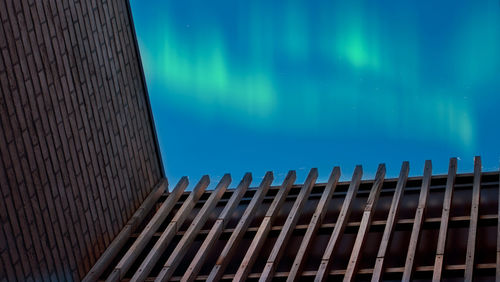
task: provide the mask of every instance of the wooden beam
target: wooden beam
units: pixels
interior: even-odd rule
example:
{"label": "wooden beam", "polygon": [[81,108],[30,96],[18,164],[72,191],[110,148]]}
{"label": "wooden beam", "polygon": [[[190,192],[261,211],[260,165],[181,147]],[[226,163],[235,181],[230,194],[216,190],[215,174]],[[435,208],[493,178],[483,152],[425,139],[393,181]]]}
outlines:
{"label": "wooden beam", "polygon": [[206,174],[200,180],[176,214],[160,237],[141,264],[133,276],[130,281],[144,281],[160,257],[166,249],[176,233],[180,228],[199,199],[204,192],[209,183],[209,178]]}
{"label": "wooden beam", "polygon": [[296,178],[296,174],[295,171],[290,171],[284,181],[277,195],[276,195],[260,225],[258,230],[247,251],[234,277],[234,281],[242,281],[246,279],[264,243],[271,228],[271,226],[281,207]]}
{"label": "wooden beam", "polygon": [[457,158],[451,158],[449,165],[448,175],[443,204],[440,229],[439,231],[437,248],[434,266],[433,277],[433,282],[439,282],[441,278],[443,266],[444,254],[449,221],[451,204],[453,196],[453,192],[456,174],[457,164]]}
{"label": "wooden beam", "polygon": [[429,190],[432,174],[432,163],[429,159],[425,163],[424,171],[419,200],[415,216],[411,235],[407,254],[405,264],[402,281],[410,281],[413,273],[414,267],[415,256],[418,245],[420,234],[422,227]]}
{"label": "wooden beam", "polygon": [[481,158],[477,155],[474,160],[474,175],[472,195],[471,214],[468,237],[467,246],[466,261],[466,265],[464,279],[466,281],[472,281],[473,277],[476,239],[479,214],[480,197],[481,175]]}
{"label": "wooden beam", "polygon": [[326,186],[319,201],[315,211],[307,228],[306,234],[305,234],[291,268],[287,281],[291,282],[293,281],[297,281],[302,270],[303,265],[311,246],[313,239],[323,220],[327,212],[329,203],[331,199],[336,188],[340,175],[340,167],[335,167],[331,173],[330,177]]}
{"label": "wooden beam", "polygon": [[124,278],[125,275],[133,263],[141,253],[148,243],[170,212],[182,194],[188,184],[188,180],[187,177],[182,177],[173,191],[169,195],[141,233],[114,269],[106,281],[110,282],[113,281],[117,281]]}
{"label": "wooden beam", "polygon": [[192,222],[185,234],[178,243],[154,281],[160,282],[164,282],[169,280],[189,249],[192,243],[200,230],[206,222],[210,214],[217,204],[231,182],[231,177],[229,174],[225,174],[215,189],[211,194]]}
{"label": "wooden beam", "polygon": [[352,281],[354,280],[359,263],[362,254],[361,252],[364,246],[371,222],[374,212],[376,204],[378,200],[384,179],[386,170],[384,164],[380,164],[378,168],[374,184],[373,185],[366,204],[364,210],[361,222],[353,248],[348,264],[345,276],[344,277],[344,281]]}
{"label": "wooden beam", "polygon": [[[468,226],[470,219],[470,215],[465,216],[456,216],[450,217],[450,221],[458,224],[462,224],[466,223]],[[498,219],[497,213],[493,214],[487,214],[479,216],[479,222],[491,222]],[[414,225],[414,218],[398,219],[397,221],[397,225]],[[441,217],[430,217],[424,219],[424,224],[435,224],[441,222]],[[322,223],[319,228],[322,229],[329,229],[333,230],[337,223]],[[385,226],[386,222],[386,218],[382,220],[373,220],[371,226]],[[347,223],[347,227],[359,228],[360,224],[360,221],[352,221]],[[305,230],[308,228],[308,224],[297,224],[295,230]],[[271,231],[281,231],[283,227],[282,225],[275,225],[271,227]],[[258,226],[256,227],[249,227],[245,232],[257,232]],[[222,232],[232,234],[235,229],[231,228],[226,228]],[[199,234],[202,235],[208,234],[210,230],[206,229],[205,230],[201,230]],[[178,231],[175,236],[180,236],[184,235],[186,231]],[[155,233],[155,237],[160,237],[162,233]]]}
{"label": "wooden beam", "polygon": [[102,274],[111,263],[126,243],[129,237],[150,211],[161,196],[167,189],[168,183],[166,179],[161,179],[159,183],[154,187],[152,191],[120,232],[111,243],[105,251],[100,257],[84,278],[83,281],[88,282],[98,280]]}
{"label": "wooden beam", "polygon": [[318,170],[314,167],[310,172],[295,201],[284,225],[272,249],[259,281],[264,282],[271,281],[274,273],[285,250],[285,248],[300,217],[303,207],[307,201],[311,191],[318,176]]}
{"label": "wooden beam", "polygon": [[326,280],[328,273],[332,260],[332,256],[339,244],[340,238],[344,232],[345,228],[347,225],[353,202],[358,190],[362,175],[362,168],[359,164],[355,169],[345,198],[340,212],[332,233],[330,237],[321,261],[320,265],[316,274],[315,281],[317,282]]}
{"label": "wooden beam", "polygon": [[400,205],[404,192],[409,171],[409,162],[403,162],[399,177],[395,191],[393,197],[388,215],[386,224],[382,238],[379,248],[376,260],[372,277],[372,282],[375,282],[381,280],[384,265],[385,257],[388,248],[390,244],[395,225],[399,210]]}
{"label": "wooden beam", "polygon": [[215,265],[207,278],[207,281],[216,281],[220,280],[225,269],[236,251],[239,244],[255,215],[255,210],[259,207],[268,191],[273,179],[273,172],[267,172],[254,196],[245,210],[242,216],[217,260]]}
{"label": "wooden beam", "polygon": [[[476,269],[493,270],[496,268],[496,263],[479,263],[476,265]],[[424,273],[428,273],[433,271],[433,265],[426,265],[422,266],[415,266],[415,272]],[[464,264],[458,264],[454,265],[447,265],[443,268],[448,271],[462,271],[466,268]],[[402,274],[404,270],[404,267],[389,267],[385,269],[385,273],[398,274]],[[342,276],[346,273],[346,269],[336,269],[334,270],[330,270],[328,274],[331,276]],[[302,272],[302,277],[307,278],[315,276],[317,272],[316,270],[306,270]],[[358,274],[369,275],[373,273],[373,268],[363,268],[358,270]],[[281,271],[279,272],[275,272],[275,278],[284,278],[288,277],[289,273],[288,271]],[[261,273],[254,273],[256,272],[248,274],[248,279],[256,279],[260,277]],[[222,276],[222,280],[229,280],[234,278],[234,274],[226,274]],[[200,275],[195,279],[198,281],[205,281],[208,277],[205,275]],[[171,281],[181,281],[181,276],[174,276]],[[153,279],[149,278],[145,281],[154,281]],[[339,278],[337,277],[331,280],[334,281]]]}
{"label": "wooden beam", "polygon": [[252,180],[251,173],[246,173],[242,180],[236,189],[221,213],[218,217],[212,228],[185,272],[182,278],[183,281],[193,281],[201,268],[210,250],[218,239],[227,224],[232,213],[239,203],[241,199],[246,192]]}

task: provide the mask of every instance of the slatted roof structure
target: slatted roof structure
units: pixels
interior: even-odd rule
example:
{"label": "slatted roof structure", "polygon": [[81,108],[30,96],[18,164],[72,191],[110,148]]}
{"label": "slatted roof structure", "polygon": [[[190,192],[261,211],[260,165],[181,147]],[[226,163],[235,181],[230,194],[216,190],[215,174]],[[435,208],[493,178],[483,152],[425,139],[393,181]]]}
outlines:
{"label": "slatted roof structure", "polygon": [[272,187],[273,174],[268,172],[256,188],[251,188],[253,178],[249,173],[232,189],[230,175],[225,175],[214,190],[208,191],[209,177],[203,176],[191,191],[187,193],[188,179],[183,177],[170,193],[162,193],[166,186],[165,182],[158,186],[86,276],[84,280],[129,281],[259,280],[264,281],[396,280],[498,281],[500,277],[499,171],[481,172],[481,158],[475,157],[473,173],[457,174],[457,159],[450,159],[448,175],[432,175],[432,161],[427,161],[420,177],[409,177],[410,163],[403,163],[399,177],[395,179],[385,179],[385,165],[380,164],[373,180],[362,180],[362,166],[356,166],[351,181],[339,182],[340,168],[334,167],[327,183],[315,183],[319,173],[313,168],[303,184],[295,184],[295,171],[290,171],[281,185]]}

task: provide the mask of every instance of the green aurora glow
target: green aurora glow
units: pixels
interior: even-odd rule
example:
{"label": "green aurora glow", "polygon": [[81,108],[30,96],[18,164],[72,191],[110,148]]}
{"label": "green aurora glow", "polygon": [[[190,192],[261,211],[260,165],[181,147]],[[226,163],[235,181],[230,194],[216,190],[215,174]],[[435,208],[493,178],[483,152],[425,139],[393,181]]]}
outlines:
{"label": "green aurora glow", "polygon": [[[205,1],[187,0],[183,1],[131,1],[145,73],[157,124],[168,123],[161,114],[172,109],[214,128],[222,121],[229,127],[242,129],[255,135],[264,136],[270,132],[286,137],[311,136],[310,143],[314,144],[314,138],[332,139],[332,145],[351,148],[338,140],[346,136],[385,139],[397,146],[402,139],[416,142],[415,156],[426,151],[429,143],[438,143],[450,150],[445,153],[466,157],[481,153],[490,153],[498,161],[498,148],[493,149],[478,125],[498,116],[479,112],[500,102],[500,9],[498,1],[417,1],[261,1]],[[170,145],[162,150],[167,163],[176,163],[175,144],[167,140],[171,136],[160,132],[161,143]],[[400,161],[411,156],[388,156]],[[158,126],[169,132],[168,125]],[[378,158],[382,156],[391,153],[381,152]]]}

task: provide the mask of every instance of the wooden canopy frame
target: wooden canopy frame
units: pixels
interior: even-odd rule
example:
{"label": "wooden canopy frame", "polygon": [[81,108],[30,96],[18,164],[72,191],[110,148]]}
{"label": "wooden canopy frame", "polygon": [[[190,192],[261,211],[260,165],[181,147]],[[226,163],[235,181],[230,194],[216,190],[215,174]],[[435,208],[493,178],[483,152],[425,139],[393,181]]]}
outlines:
{"label": "wooden canopy frame", "polygon": [[422,177],[409,177],[410,163],[403,163],[399,177],[395,179],[385,179],[385,165],[381,164],[373,180],[362,180],[362,167],[357,165],[350,182],[339,182],[340,168],[334,167],[327,183],[316,183],[318,173],[316,169],[311,170],[303,185],[295,185],[295,171],[290,171],[281,186],[271,186],[273,174],[268,171],[257,188],[251,188],[252,176],[248,172],[235,189],[228,189],[232,177],[225,175],[214,190],[206,191],[210,178],[204,175],[191,192],[186,192],[188,178],[182,178],[170,194],[165,193],[156,200],[153,211],[138,224],[131,225],[119,243],[113,243],[84,280],[130,281],[259,280],[315,281],[336,280],[404,280],[421,279],[438,281],[444,278],[461,278],[469,282],[478,278],[500,280],[500,265],[499,172],[481,172],[481,157],[475,157],[473,173],[457,174],[457,159],[450,159],[448,175],[432,175],[432,161],[426,161]]}

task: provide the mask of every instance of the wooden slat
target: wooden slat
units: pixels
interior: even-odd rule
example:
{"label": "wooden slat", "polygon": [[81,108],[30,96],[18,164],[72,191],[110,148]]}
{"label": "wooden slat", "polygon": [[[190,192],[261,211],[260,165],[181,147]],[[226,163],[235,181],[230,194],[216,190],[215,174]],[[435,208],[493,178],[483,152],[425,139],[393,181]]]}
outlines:
{"label": "wooden slat", "polygon": [[378,168],[374,184],[373,185],[366,204],[364,210],[361,222],[353,248],[348,264],[345,276],[344,277],[344,281],[351,281],[354,279],[361,255],[362,250],[370,227],[371,222],[374,212],[376,204],[378,200],[384,179],[385,175],[385,165],[381,164]]}
{"label": "wooden slat", "polygon": [[268,191],[273,179],[273,172],[267,172],[254,196],[247,207],[225,246],[218,258],[215,265],[207,278],[207,281],[216,281],[220,280],[224,271],[237,249],[238,245],[243,237],[255,215],[255,210],[259,207]]}
{"label": "wooden slat", "polygon": [[226,205],[214,224],[209,233],[203,242],[197,253],[191,262],[182,278],[183,281],[193,281],[201,268],[210,250],[218,239],[227,224],[232,213],[239,203],[241,199],[246,192],[252,180],[251,174],[247,172]]}
{"label": "wooden slat", "polygon": [[271,281],[274,273],[284,252],[289,239],[300,217],[303,207],[307,201],[311,191],[318,176],[318,170],[314,167],[310,172],[295,201],[284,225],[276,241],[270,254],[259,281],[263,282]]}
{"label": "wooden slat", "polygon": [[179,199],[188,184],[188,180],[187,177],[182,177],[172,192],[168,196],[161,206],[135,241],[122,258],[106,281],[117,281],[123,278],[130,267],[149,242],[153,235],[158,229]]}
{"label": "wooden slat", "polygon": [[110,264],[126,243],[129,237],[150,211],[161,196],[167,189],[168,183],[166,179],[162,179],[156,186],[144,201],[125,226],[115,238],[94,265],[82,281],[89,282],[98,280],[102,274]]}
{"label": "wooden slat", "polygon": [[271,226],[282,205],[296,178],[296,174],[295,171],[290,171],[284,181],[277,195],[276,195],[259,227],[259,228],[246,253],[233,279],[237,281],[242,281],[246,279],[264,243],[271,228]]}
{"label": "wooden slat", "polygon": [[167,247],[170,242],[185,220],[205,190],[209,183],[209,178],[206,174],[200,180],[183,204],[167,227],[146,257],[137,270],[130,281],[141,281],[145,280],[147,276]]}
{"label": "wooden slat", "polygon": [[449,221],[451,204],[453,196],[454,185],[455,181],[457,165],[457,158],[451,158],[449,163],[449,167],[447,181],[443,203],[443,206],[441,218],[441,223],[438,237],[438,241],[435,260],[434,266],[433,277],[433,281],[437,282],[441,280],[442,271],[443,267],[444,254]]}
{"label": "wooden slat", "polygon": [[418,245],[422,225],[424,218],[425,210],[428,196],[432,173],[432,163],[429,159],[425,163],[424,171],[419,200],[416,212],[411,235],[407,254],[405,264],[402,280],[405,281],[410,281],[411,277],[413,273],[414,267],[415,256]]}
{"label": "wooden slat", "polygon": [[326,214],[328,207],[330,201],[336,188],[340,175],[340,167],[335,167],[332,172],[326,186],[324,190],[314,213],[308,226],[305,234],[291,268],[287,281],[297,281],[302,270],[303,265],[311,246],[313,238],[320,226]]}
{"label": "wooden slat", "polygon": [[468,237],[467,246],[466,261],[466,265],[464,279],[466,281],[472,281],[473,277],[474,263],[475,255],[475,251],[477,232],[479,214],[481,179],[481,158],[477,155],[474,160],[474,175],[472,195],[471,214]]}
{"label": "wooden slat", "polygon": [[373,282],[379,281],[382,275],[385,258],[386,253],[391,240],[399,210],[400,204],[404,193],[404,189],[408,177],[409,169],[409,162],[404,162],[401,169],[395,192],[394,193],[390,208],[387,219],[387,221],[382,238],[379,248],[374,268],[372,279]]}
{"label": "wooden slat", "polygon": [[497,249],[496,258],[496,281],[500,281],[500,172],[499,175],[499,193],[498,204],[497,223],[497,242],[496,251]]}
{"label": "wooden slat", "polygon": [[320,265],[316,274],[315,281],[317,282],[326,280],[330,266],[332,262],[332,256],[339,244],[340,238],[344,232],[345,228],[347,225],[353,202],[359,187],[362,175],[362,168],[359,164],[355,169],[349,187],[336,223],[335,224],[333,231],[330,237],[321,261]]}
{"label": "wooden slat", "polygon": [[[500,251],[497,250],[496,257],[496,280],[494,281],[500,281]],[[498,230],[498,235],[496,236],[500,236],[500,230]],[[498,240],[497,242],[497,246],[499,244]],[[500,222],[499,223],[500,225]]]}
{"label": "wooden slat", "polygon": [[[450,217],[450,222],[454,222],[458,224],[463,223],[469,224],[470,219],[470,215],[465,216],[456,216]],[[485,221],[492,222],[492,220],[497,220],[497,213],[493,214],[487,214],[479,216],[479,221]],[[435,224],[441,222],[441,217],[431,217],[424,219],[424,224]],[[406,219],[401,219],[397,220],[397,225],[410,225],[414,224],[414,218],[408,218]],[[329,229],[333,230],[337,223],[324,223],[320,225],[320,229]],[[385,226],[386,222],[385,218],[384,220],[373,220],[371,226]],[[347,223],[347,227],[352,227],[356,228],[360,226],[360,221],[353,221]],[[308,228],[308,224],[297,224],[295,230],[305,230]],[[282,231],[283,226],[279,225],[275,225],[271,227],[271,231]],[[258,226],[256,227],[250,227],[245,231],[250,232],[257,232]],[[222,231],[225,233],[232,233],[236,229],[227,228]],[[201,230],[199,234],[208,234],[210,230]],[[175,235],[184,235],[186,231],[178,231]],[[155,237],[160,237],[162,233],[155,233]]]}
{"label": "wooden slat", "polygon": [[[433,265],[426,265],[422,266],[415,266],[415,272],[424,273],[433,272]],[[479,263],[476,265],[476,269],[493,270],[497,267],[495,263]],[[461,271],[465,269],[465,264],[457,264],[455,265],[447,265],[443,268],[448,271]],[[404,270],[404,267],[389,267],[385,269],[385,273],[402,274]],[[336,269],[334,270],[330,270],[328,274],[332,276],[343,276],[347,270],[343,269]],[[304,270],[301,276],[306,278],[312,277],[316,275],[317,271],[313,270]],[[285,271],[279,271],[274,273],[275,278],[284,278],[289,276],[289,272]],[[368,275],[373,273],[373,268],[363,268],[358,270],[358,274]],[[260,277],[260,273],[250,273],[248,276],[249,279],[256,279]],[[234,278],[234,274],[226,274],[222,276],[222,280],[229,280]],[[198,281],[204,281],[207,279],[207,275],[200,275],[195,279]],[[181,276],[174,276],[171,281],[181,281]],[[153,281],[153,279],[149,278],[145,281]],[[331,280],[334,281],[339,278],[336,278]]]}
{"label": "wooden slat", "polygon": [[231,177],[229,174],[225,174],[215,189],[211,194],[194,219],[185,234],[175,248],[154,281],[161,282],[168,281],[172,276],[177,267],[189,249],[196,236],[207,220],[210,214],[217,204],[231,182]]}

